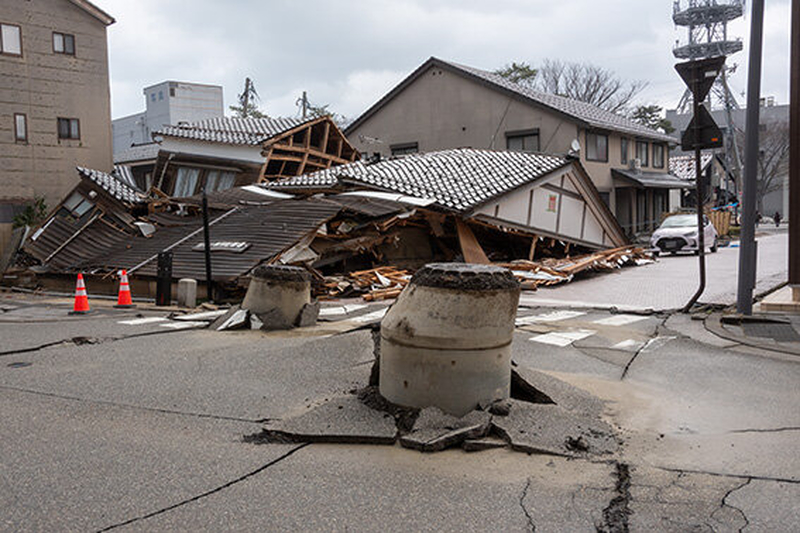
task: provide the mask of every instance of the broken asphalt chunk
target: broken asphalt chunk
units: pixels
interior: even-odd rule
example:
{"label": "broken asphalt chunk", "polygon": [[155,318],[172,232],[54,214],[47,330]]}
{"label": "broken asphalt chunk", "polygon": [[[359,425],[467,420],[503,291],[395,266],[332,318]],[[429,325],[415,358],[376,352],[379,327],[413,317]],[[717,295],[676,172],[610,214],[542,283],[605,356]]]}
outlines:
{"label": "broken asphalt chunk", "polygon": [[618,446],[612,428],[604,422],[594,417],[575,414],[557,405],[551,404],[533,404],[512,400],[512,409],[507,417],[493,417],[491,424],[494,431],[505,439],[514,450],[529,453],[541,453],[565,456],[578,456],[606,454],[615,452]]}
{"label": "broken asphalt chunk", "polygon": [[461,445],[466,439],[477,439],[483,437],[488,433],[491,417],[489,413],[481,411],[473,411],[462,417],[456,417],[447,414],[435,407],[429,407],[420,411],[419,415],[411,432],[401,437],[400,442],[403,447],[414,449],[425,452],[434,452]]}
{"label": "broken asphalt chunk", "polygon": [[300,415],[269,423],[262,433],[251,439],[263,442],[341,443],[346,444],[394,444],[397,432],[394,417],[386,413],[372,409],[364,404],[354,395],[334,398]]}
{"label": "broken asphalt chunk", "polygon": [[320,311],[320,301],[315,301],[304,305],[301,310],[296,320],[295,325],[297,327],[310,327],[316,325]]}
{"label": "broken asphalt chunk", "polygon": [[248,326],[248,311],[241,309],[238,305],[233,307],[222,316],[218,318],[211,324],[210,329],[220,331],[229,330],[242,329]]}

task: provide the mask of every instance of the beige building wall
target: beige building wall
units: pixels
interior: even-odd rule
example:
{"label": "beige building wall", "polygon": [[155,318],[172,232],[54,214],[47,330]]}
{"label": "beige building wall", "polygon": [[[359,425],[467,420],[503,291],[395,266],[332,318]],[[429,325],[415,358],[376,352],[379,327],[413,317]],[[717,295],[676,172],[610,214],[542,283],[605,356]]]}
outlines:
{"label": "beige building wall", "polygon": [[[0,3],[0,23],[21,27],[22,56],[0,54],[0,174],[0,204],[20,204],[42,195],[52,209],[79,180],[74,167],[80,165],[108,172],[113,168],[110,110],[108,55],[105,23],[68,0],[5,0]],[[58,139],[58,117],[79,119],[80,140]],[[54,53],[53,31],[74,36],[75,55]],[[28,142],[15,142],[14,113],[23,113],[27,117]]]}
{"label": "beige building wall", "polygon": [[[573,140],[579,140],[581,147],[580,160],[596,187],[606,197],[613,212],[616,204],[616,184],[611,172],[611,168],[628,168],[628,163],[621,163],[621,134],[608,131],[597,131],[608,135],[608,162],[590,161],[586,158],[586,132],[578,121],[555,112],[503,94],[497,90],[435,66],[434,65],[356,128],[348,131],[348,139],[360,152],[368,154],[379,153],[384,157],[391,155],[393,146],[416,143],[420,152],[464,147],[506,150],[506,132],[539,129],[540,152],[558,154],[569,154]],[[668,149],[664,143],[665,168],[642,167],[643,171],[667,172],[668,166]],[[629,159],[634,158],[636,138],[631,136],[629,140]],[[649,158],[652,165],[652,150]]]}

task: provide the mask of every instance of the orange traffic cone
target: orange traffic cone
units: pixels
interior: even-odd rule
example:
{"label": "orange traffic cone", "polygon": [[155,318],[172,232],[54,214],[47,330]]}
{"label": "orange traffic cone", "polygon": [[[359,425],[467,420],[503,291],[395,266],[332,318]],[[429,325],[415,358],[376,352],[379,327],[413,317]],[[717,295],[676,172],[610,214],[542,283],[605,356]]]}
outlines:
{"label": "orange traffic cone", "polygon": [[74,308],[69,314],[86,314],[90,312],[87,293],[84,282],[83,276],[80,272],[78,275],[75,295]]}
{"label": "orange traffic cone", "polygon": [[121,276],[118,297],[118,301],[114,308],[134,308],[135,306],[132,302],[131,292],[130,290],[128,278],[126,270],[121,270]]}

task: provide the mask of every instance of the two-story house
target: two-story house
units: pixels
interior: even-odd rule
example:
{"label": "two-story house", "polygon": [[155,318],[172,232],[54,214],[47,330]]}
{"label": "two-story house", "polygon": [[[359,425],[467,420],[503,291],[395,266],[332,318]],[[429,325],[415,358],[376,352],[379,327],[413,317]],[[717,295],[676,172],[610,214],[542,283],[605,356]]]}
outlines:
{"label": "two-story house", "polygon": [[27,203],[42,196],[51,208],[78,183],[76,165],[108,171],[112,170],[112,152],[107,35],[106,29],[115,19],[87,0],[12,0],[0,2],[0,251],[10,237],[12,218]]}
{"label": "two-story house", "polygon": [[431,58],[355,120],[345,131],[352,143],[362,154],[387,156],[463,147],[481,149],[514,150],[555,154],[571,154],[579,158],[604,200],[629,234],[650,230],[659,222],[661,213],[670,209],[670,189],[687,187],[687,183],[669,174],[668,147],[678,141],[674,138],[643,126],[627,118],[576,100],[532,90],[490,72]]}

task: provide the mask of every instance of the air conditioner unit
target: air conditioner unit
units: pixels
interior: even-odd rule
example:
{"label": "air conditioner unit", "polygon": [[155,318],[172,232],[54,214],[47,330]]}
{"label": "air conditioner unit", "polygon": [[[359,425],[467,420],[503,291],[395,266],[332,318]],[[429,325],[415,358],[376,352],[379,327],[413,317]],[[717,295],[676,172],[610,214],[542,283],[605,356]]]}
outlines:
{"label": "air conditioner unit", "polygon": [[634,158],[629,161],[629,168],[632,170],[639,172],[641,171],[641,159],[637,158]]}

